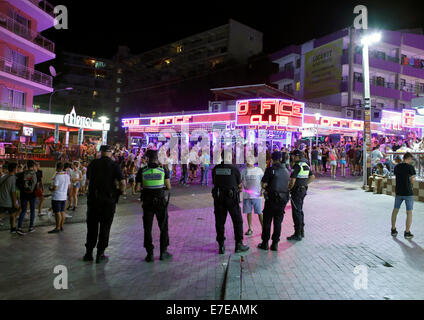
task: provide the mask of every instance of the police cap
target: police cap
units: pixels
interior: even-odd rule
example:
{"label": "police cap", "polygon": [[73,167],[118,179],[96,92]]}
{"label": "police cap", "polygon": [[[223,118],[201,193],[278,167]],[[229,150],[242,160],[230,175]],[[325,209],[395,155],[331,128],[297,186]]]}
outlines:
{"label": "police cap", "polygon": [[304,156],[303,152],[297,149],[295,150],[294,150],[292,154],[293,156],[297,156],[301,157]]}
{"label": "police cap", "polygon": [[100,151],[103,152],[112,152],[112,148],[113,149],[111,146],[107,145],[103,145],[100,147]]}
{"label": "police cap", "polygon": [[274,161],[280,161],[282,157],[282,156],[281,152],[277,151],[274,151],[271,155],[271,159]]}
{"label": "police cap", "polygon": [[155,150],[150,149],[146,151],[145,156],[150,162],[152,162],[158,159],[158,152]]}

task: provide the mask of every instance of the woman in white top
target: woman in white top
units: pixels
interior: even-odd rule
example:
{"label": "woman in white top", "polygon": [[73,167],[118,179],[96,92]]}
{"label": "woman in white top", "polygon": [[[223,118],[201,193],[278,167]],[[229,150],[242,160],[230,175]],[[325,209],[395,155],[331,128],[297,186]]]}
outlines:
{"label": "woman in white top", "polygon": [[80,187],[81,187],[82,175],[81,171],[79,169],[79,163],[76,161],[72,163],[72,170],[70,178],[71,178],[71,192],[70,203],[70,207],[72,207],[72,210],[75,211],[78,205],[78,195]]}

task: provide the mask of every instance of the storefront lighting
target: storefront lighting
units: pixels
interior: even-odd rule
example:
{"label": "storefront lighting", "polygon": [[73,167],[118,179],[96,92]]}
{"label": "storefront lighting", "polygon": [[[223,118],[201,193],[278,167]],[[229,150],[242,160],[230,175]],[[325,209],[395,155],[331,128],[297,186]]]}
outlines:
{"label": "storefront lighting", "polygon": [[315,117],[316,121],[319,121],[321,117],[321,114],[319,113],[315,113]]}

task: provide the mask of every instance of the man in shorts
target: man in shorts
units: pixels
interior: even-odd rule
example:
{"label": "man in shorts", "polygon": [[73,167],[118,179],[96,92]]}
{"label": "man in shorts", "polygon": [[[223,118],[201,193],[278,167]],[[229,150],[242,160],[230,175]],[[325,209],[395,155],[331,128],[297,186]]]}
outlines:
{"label": "man in shorts", "polygon": [[63,230],[63,226],[65,221],[66,215],[65,210],[68,191],[69,187],[71,183],[69,175],[64,170],[64,164],[60,161],[56,166],[56,174],[53,179],[52,194],[52,208],[55,215],[56,221],[56,228],[48,232],[49,234],[58,233]]}
{"label": "man in shorts", "polygon": [[401,205],[404,200],[406,204],[406,212],[407,216],[406,221],[406,226],[404,236],[407,239],[411,239],[414,235],[410,232],[410,228],[412,224],[412,213],[414,201],[414,196],[412,187],[415,181],[416,172],[413,166],[410,164],[413,159],[412,153],[406,152],[403,157],[403,162],[395,166],[394,171],[396,178],[396,191],[395,202],[391,220],[392,225],[391,230],[391,235],[396,237],[398,233],[396,229],[396,219]]}
{"label": "man in shorts", "polygon": [[261,180],[264,174],[262,169],[254,166],[254,162],[253,157],[248,157],[247,162],[247,168],[243,169],[241,176],[242,176],[243,194],[243,213],[247,214],[248,226],[248,231],[244,234],[249,236],[253,234],[252,221],[252,209],[256,215],[257,213],[262,228],[263,224],[262,206],[261,187]]}
{"label": "man in shorts", "polygon": [[7,168],[8,173],[4,175],[0,178],[0,217],[9,216],[11,234],[12,233],[16,232],[16,217],[19,212],[19,207],[17,199],[16,190],[16,181],[17,163],[8,163]]}

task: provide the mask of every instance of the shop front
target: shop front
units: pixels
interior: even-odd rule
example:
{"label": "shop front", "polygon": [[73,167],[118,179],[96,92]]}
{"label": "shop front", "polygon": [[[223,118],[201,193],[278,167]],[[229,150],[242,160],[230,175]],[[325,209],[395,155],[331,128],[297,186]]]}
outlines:
{"label": "shop front", "polygon": [[40,113],[20,112],[0,110],[0,157],[6,159],[12,158],[19,159],[54,159],[54,153],[59,152],[61,150],[80,146],[83,142],[85,133],[91,134],[96,132],[105,144],[107,137],[107,133],[110,128],[110,124],[106,123],[104,118],[100,123],[92,119],[77,115],[74,107],[70,113],[65,115]]}

